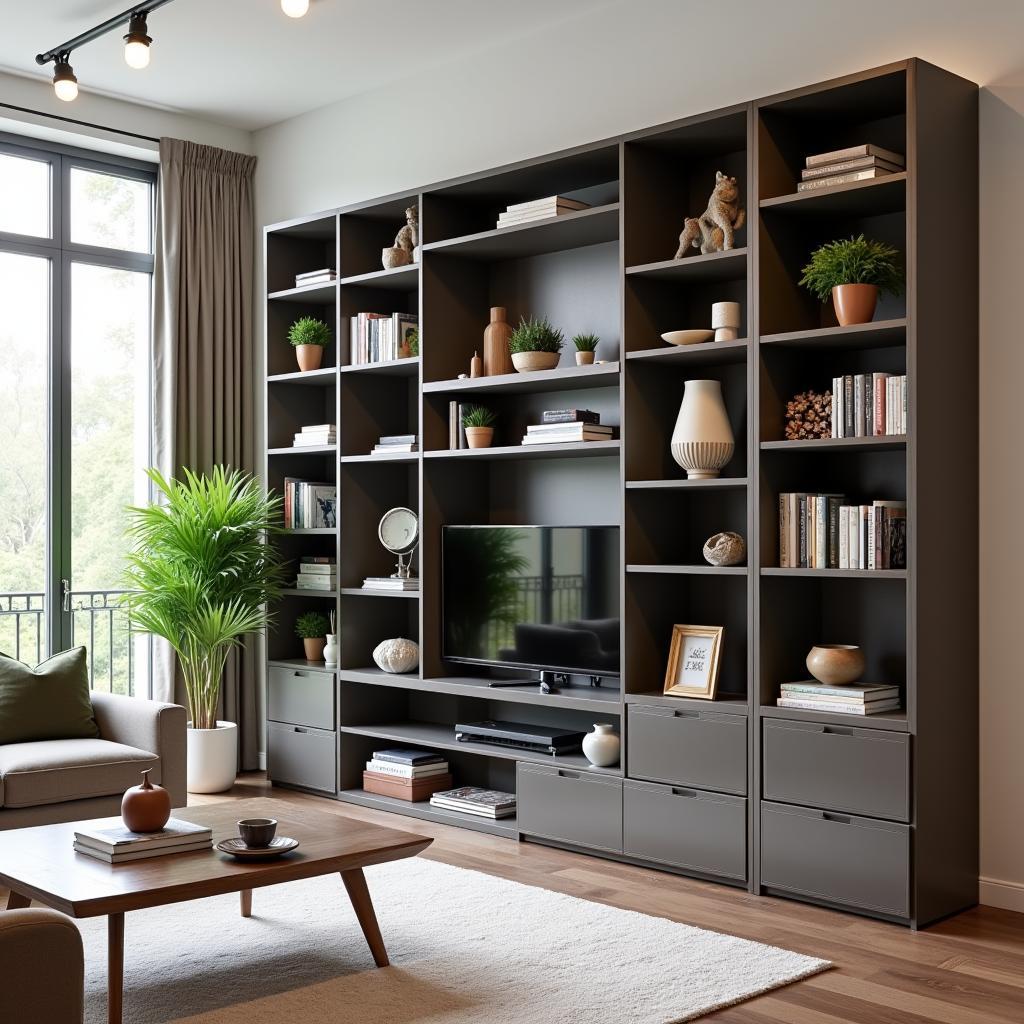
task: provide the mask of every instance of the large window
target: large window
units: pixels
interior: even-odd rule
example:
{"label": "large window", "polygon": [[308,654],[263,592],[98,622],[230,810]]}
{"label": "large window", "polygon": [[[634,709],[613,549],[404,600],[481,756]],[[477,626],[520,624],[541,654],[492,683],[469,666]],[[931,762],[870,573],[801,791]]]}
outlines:
{"label": "large window", "polygon": [[151,464],[151,308],[155,169],[148,165],[0,137],[0,401],[5,427],[0,453],[0,649],[30,662],[70,646],[87,645],[93,686],[118,692],[149,693],[148,643],[129,633],[129,623],[117,607],[125,552],[125,507],[148,500],[144,469]]}

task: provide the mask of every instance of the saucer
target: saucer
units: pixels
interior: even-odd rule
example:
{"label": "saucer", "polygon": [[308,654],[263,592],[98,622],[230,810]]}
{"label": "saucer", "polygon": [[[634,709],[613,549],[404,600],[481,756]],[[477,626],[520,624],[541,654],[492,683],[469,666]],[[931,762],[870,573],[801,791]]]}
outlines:
{"label": "saucer", "polygon": [[216,845],[216,850],[243,860],[248,859],[270,859],[292,851],[300,845],[298,840],[283,836],[277,836],[269,846],[256,848],[246,846],[242,839],[237,837],[220,841]]}
{"label": "saucer", "polygon": [[713,339],[715,335],[714,330],[700,329],[695,330],[688,330],[672,331],[661,335],[663,340],[673,345],[682,346],[702,343],[707,342]]}

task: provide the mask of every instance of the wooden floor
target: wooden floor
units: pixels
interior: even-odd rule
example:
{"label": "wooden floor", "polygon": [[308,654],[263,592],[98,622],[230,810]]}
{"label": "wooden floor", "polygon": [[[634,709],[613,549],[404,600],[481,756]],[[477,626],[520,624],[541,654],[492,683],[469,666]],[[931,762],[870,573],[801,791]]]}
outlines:
{"label": "wooden floor", "polygon": [[988,908],[976,909],[921,932],[778,899],[757,897],[729,888],[530,844],[512,841],[268,787],[261,775],[244,776],[229,795],[191,798],[194,803],[267,795],[289,802],[312,802],[317,808],[434,837],[425,856],[525,883],[774,945],[833,961],[835,969],[704,1018],[722,1024],[908,1024],[927,1021],[948,1024],[995,1024],[1024,1021],[1024,915]]}

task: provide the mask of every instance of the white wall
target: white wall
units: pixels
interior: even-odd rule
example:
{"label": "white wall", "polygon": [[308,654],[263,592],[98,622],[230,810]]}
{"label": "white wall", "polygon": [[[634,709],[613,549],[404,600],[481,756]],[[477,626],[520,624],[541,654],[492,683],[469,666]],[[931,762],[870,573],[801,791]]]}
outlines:
{"label": "white wall", "polygon": [[[1024,201],[1019,183],[1024,161],[1024,9],[1019,0],[860,0],[859,4],[750,0],[629,0],[526,42],[494,49],[386,88],[329,106],[256,133],[258,220],[265,223],[418,186],[912,56],[921,57],[983,85],[981,104],[982,388],[981,548],[982,552],[982,894],[984,901],[1024,911],[1024,742],[1024,696],[1015,641],[1018,584],[1024,564],[1017,523],[1024,487],[1014,471],[1023,438],[1016,409],[1016,383],[1024,378],[1024,347],[1020,341],[1018,240],[1024,235]],[[950,245],[975,226],[950,224]],[[950,467],[950,493],[956,495],[956,467]],[[401,46],[381,51],[398,56]]]}

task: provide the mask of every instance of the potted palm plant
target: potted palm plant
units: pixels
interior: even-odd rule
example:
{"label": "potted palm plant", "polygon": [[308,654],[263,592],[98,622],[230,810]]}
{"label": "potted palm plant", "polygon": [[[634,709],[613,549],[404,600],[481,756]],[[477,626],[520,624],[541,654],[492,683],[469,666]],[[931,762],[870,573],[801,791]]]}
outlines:
{"label": "potted palm plant", "polygon": [[811,254],[810,262],[804,267],[800,284],[806,287],[824,303],[831,297],[840,326],[869,323],[873,318],[880,291],[896,295],[902,293],[903,275],[897,250],[884,243],[867,239],[862,235],[825,243]]}
{"label": "potted palm plant", "polygon": [[294,322],[289,329],[288,336],[289,343],[295,348],[297,361],[300,370],[304,372],[319,369],[321,365],[324,348],[331,342],[332,332],[326,323],[315,318],[306,316]]}
{"label": "potted palm plant", "polygon": [[558,364],[564,338],[563,333],[552,326],[546,317],[526,319],[522,318],[518,326],[513,330],[509,339],[509,349],[514,367],[519,372],[554,369]]}
{"label": "potted palm plant", "polygon": [[228,655],[248,635],[263,631],[270,618],[266,605],[279,595],[283,579],[282,563],[274,545],[265,540],[279,528],[281,499],[264,491],[259,481],[244,473],[218,466],[208,475],[184,470],[182,480],[167,479],[154,469],[147,471],[160,499],[145,507],[129,508],[129,534],[132,544],[124,577],[127,593],[123,600],[134,629],[165,638],[175,651],[185,689],[190,719],[187,735],[187,788],[192,793],[223,792],[233,784],[237,769],[237,725],[217,718],[223,672]]}

